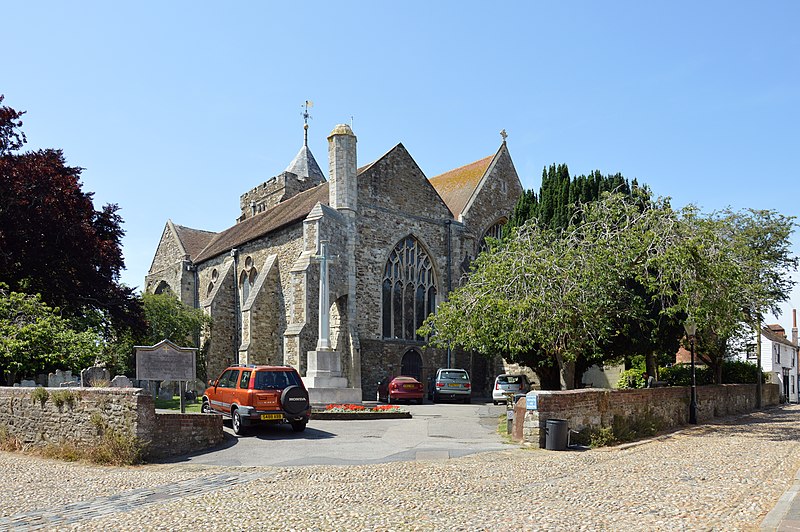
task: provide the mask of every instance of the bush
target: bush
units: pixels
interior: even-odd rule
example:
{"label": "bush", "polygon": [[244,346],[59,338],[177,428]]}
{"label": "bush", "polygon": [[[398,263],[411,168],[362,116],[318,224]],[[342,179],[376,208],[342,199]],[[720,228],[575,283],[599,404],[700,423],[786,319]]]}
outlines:
{"label": "bush", "polygon": [[[734,360],[725,360],[722,366],[722,384],[752,384],[756,383],[757,366],[749,362]],[[660,379],[673,386],[691,386],[691,364],[677,364],[676,365],[659,370]],[[703,365],[697,365],[695,369],[695,377],[697,385],[714,384],[714,375],[710,368]]]}

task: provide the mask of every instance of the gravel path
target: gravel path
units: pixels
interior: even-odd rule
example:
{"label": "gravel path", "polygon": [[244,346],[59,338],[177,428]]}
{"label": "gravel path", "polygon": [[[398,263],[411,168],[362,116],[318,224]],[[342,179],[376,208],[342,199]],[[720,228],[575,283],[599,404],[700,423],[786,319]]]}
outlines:
{"label": "gravel path", "polygon": [[552,452],[511,447],[506,451],[481,453],[451,460],[400,462],[374,465],[241,468],[176,465],[112,468],[63,463],[0,452],[0,467],[5,495],[0,508],[0,528],[101,530],[246,529],[297,530],[754,530],[791,483],[800,465],[800,406],[792,405],[685,430],[637,445],[580,452]]}

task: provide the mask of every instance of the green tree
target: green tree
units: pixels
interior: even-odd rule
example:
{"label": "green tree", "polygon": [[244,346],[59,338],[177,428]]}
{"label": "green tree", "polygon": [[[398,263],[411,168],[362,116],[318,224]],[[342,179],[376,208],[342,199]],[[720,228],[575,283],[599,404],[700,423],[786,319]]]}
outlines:
{"label": "green tree", "polygon": [[48,305],[59,307],[65,317],[73,321],[76,329],[92,327],[109,339],[130,328],[139,333],[144,327],[142,308],[132,289],[118,282],[124,265],[120,242],[124,234],[118,205],[109,204],[96,211],[92,201],[92,193],[83,191],[80,179],[82,168],[68,166],[61,151],[54,149],[20,152],[26,139],[21,130],[23,113],[6,106],[0,106],[0,278],[13,291],[40,295]]}
{"label": "green tree", "polygon": [[0,285],[0,373],[6,385],[10,385],[20,377],[34,377],[36,374],[50,372],[56,369],[67,369],[77,372],[91,364],[100,353],[101,339],[97,334],[91,331],[78,332],[72,329],[69,322],[61,317],[59,309],[50,307],[43,302],[40,296],[8,291],[7,285]]}
{"label": "green tree", "polygon": [[118,373],[132,375],[134,368],[135,345],[153,345],[165,339],[169,340],[177,345],[199,348],[197,357],[198,377],[205,378],[205,349],[200,343],[201,335],[205,332],[206,337],[210,333],[211,319],[203,311],[185,305],[169,293],[141,295],[147,325],[145,333],[137,336],[126,335],[107,347],[104,353],[104,361],[115,369]]}

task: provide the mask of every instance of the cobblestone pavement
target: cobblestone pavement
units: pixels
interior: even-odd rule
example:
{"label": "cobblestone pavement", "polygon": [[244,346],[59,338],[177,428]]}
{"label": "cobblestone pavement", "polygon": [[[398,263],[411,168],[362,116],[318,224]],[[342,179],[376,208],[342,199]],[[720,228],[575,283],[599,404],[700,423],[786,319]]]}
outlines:
{"label": "cobblestone pavement", "polygon": [[585,451],[557,452],[516,448],[446,460],[397,462],[371,465],[238,468],[182,465],[155,465],[132,468],[116,468],[64,463],[0,452],[3,496],[0,500],[0,529],[127,530],[213,529],[218,530],[633,530],[755,530],[792,483],[800,463],[800,406],[792,405],[695,427],[634,445]]}

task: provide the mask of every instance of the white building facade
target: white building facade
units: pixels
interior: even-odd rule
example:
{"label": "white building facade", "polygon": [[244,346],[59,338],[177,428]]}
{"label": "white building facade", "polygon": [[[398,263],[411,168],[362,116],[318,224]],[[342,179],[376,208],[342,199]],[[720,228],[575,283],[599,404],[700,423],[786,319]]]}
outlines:
{"label": "white building facade", "polygon": [[[782,326],[775,324],[763,327],[761,331],[761,342],[760,357],[762,370],[769,375],[769,382],[779,384],[784,400],[795,403],[800,402],[800,378],[798,378],[798,333],[796,317],[796,311],[793,311],[793,318],[792,339],[787,338],[785,330]],[[756,363],[756,348],[746,354],[747,361]]]}

